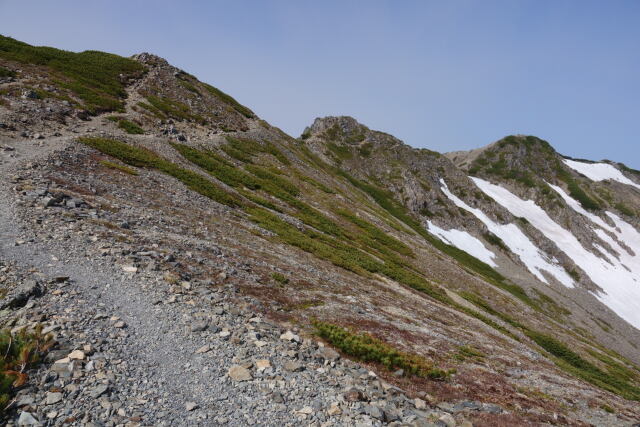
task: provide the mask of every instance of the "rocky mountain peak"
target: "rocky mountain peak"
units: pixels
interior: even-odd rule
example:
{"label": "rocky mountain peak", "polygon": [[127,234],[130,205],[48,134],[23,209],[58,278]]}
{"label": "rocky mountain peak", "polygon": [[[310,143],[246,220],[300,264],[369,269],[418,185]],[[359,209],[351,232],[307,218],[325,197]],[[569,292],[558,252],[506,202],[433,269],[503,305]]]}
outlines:
{"label": "rocky mountain peak", "polygon": [[143,53],[134,54],[131,58],[146,65],[153,66],[166,66],[170,65],[167,60],[159,56],[146,52],[141,52]]}

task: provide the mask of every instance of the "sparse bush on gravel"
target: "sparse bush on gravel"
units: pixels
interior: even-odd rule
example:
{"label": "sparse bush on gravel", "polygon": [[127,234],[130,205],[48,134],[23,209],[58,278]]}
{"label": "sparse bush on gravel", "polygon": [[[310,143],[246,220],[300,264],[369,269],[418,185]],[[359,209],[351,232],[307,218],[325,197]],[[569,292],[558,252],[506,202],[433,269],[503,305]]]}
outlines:
{"label": "sparse bush on gravel", "polygon": [[38,363],[43,355],[49,350],[54,343],[50,336],[43,336],[41,326],[38,326],[34,332],[30,333],[23,330],[17,334],[13,335],[7,330],[0,331],[0,414],[2,414],[10,401],[17,387],[22,386],[27,380],[27,376],[26,371]]}
{"label": "sparse bush on gravel", "polygon": [[456,371],[436,368],[431,362],[420,356],[400,351],[384,342],[364,333],[356,334],[336,325],[324,322],[316,321],[313,322],[317,335],[324,339],[333,346],[337,348],[347,355],[364,362],[378,363],[390,370],[402,369],[405,375],[412,375],[429,378],[435,380],[445,380]]}
{"label": "sparse bush on gravel", "polygon": [[124,80],[141,76],[145,71],[144,67],[136,61],[116,55],[97,51],[86,51],[78,53],[61,50],[49,47],[32,46],[8,37],[0,36],[0,57],[6,59],[22,63],[49,67],[53,72],[50,77],[57,85],[68,90],[84,102],[84,108],[93,113],[98,113],[104,111],[124,111],[123,100],[126,96]]}
{"label": "sparse bush on gravel", "polygon": [[189,170],[184,169],[169,161],[146,149],[132,146],[120,141],[105,138],[85,137],[81,137],[78,141],[95,149],[120,160],[130,165],[140,167],[145,167],[159,170],[179,180],[189,188],[219,203],[233,207],[237,207],[241,205],[241,201],[212,182],[198,174]]}

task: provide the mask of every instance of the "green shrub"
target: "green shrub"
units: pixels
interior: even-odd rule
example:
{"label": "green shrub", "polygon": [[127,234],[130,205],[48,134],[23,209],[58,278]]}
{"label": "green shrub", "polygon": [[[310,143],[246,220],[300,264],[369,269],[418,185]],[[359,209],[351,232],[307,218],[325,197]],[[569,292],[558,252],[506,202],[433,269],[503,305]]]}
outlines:
{"label": "green shrub", "polygon": [[12,78],[17,76],[15,75],[17,75],[15,71],[5,68],[7,67],[0,66],[0,78],[12,77]]}
{"label": "green shrub", "polygon": [[123,119],[118,121],[118,127],[124,130],[129,134],[144,134],[144,130],[139,126],[135,123],[125,119]]}
{"label": "green shrub", "polygon": [[605,372],[570,349],[564,344],[552,337],[532,330],[526,330],[525,334],[551,355],[556,358],[556,362],[560,367],[592,384],[617,394],[629,400],[640,400],[640,388],[630,383],[628,378],[616,372]]}
{"label": "green shrub", "polygon": [[230,186],[236,188],[240,188],[245,187],[254,190],[261,188],[259,180],[244,172],[240,169],[224,161],[219,157],[213,154],[195,149],[183,144],[173,143],[172,145],[184,158],[197,165],[221,181]]}
{"label": "green shrub", "polygon": [[470,359],[482,359],[486,356],[482,352],[468,345],[464,345],[459,347],[458,352],[453,355],[453,358],[461,362]]}
{"label": "green shrub", "polygon": [[112,162],[104,160],[103,160],[98,163],[108,168],[118,170],[128,174],[136,176],[140,174],[135,170],[129,167]]}
{"label": "green shrub", "polygon": [[246,165],[245,169],[250,172],[257,177],[282,190],[295,197],[299,195],[300,191],[298,187],[285,178],[277,175],[260,166],[252,165]]}
{"label": "green shrub", "polygon": [[252,118],[255,116],[251,110],[237,102],[234,98],[218,89],[206,83],[201,83],[209,93],[215,96],[224,102],[232,107],[238,112],[248,118]]}
{"label": "green shrub", "polygon": [[[149,104],[141,103],[140,105],[162,118],[172,118],[178,120],[193,121],[204,125],[209,122],[202,116],[191,112],[191,107],[178,101],[167,98],[146,93],[145,96]],[[150,103],[151,109],[147,108]]]}
{"label": "green shrub", "polygon": [[2,415],[10,402],[15,391],[25,383],[28,377],[25,372],[32,367],[40,362],[41,358],[51,347],[54,343],[50,336],[42,336],[42,328],[39,324],[34,333],[29,333],[24,330],[13,336],[8,330],[0,331],[0,371],[0,415]]}
{"label": "green shrub", "polygon": [[32,46],[8,37],[0,36],[0,58],[27,64],[45,66],[52,70],[51,77],[54,83],[69,90],[84,102],[84,108],[93,113],[105,111],[124,111],[123,99],[127,97],[123,80],[140,77],[146,70],[139,62],[108,53],[93,51],[86,51],[78,53],[65,51],[53,48]]}
{"label": "green shrub", "polygon": [[383,231],[374,225],[360,218],[345,210],[337,210],[336,213],[341,216],[347,219],[351,222],[359,227],[366,235],[369,239],[370,244],[375,247],[387,248],[407,256],[413,257],[414,255],[413,251],[406,245]]}
{"label": "green shrub", "polygon": [[578,184],[564,165],[558,161],[557,161],[555,166],[556,174],[560,180],[564,181],[567,184],[570,196],[579,202],[585,210],[597,210],[601,208],[600,204],[595,200],[588,196]]}
{"label": "green shrub", "polygon": [[123,142],[111,139],[91,137],[81,137],[78,141],[95,149],[103,153],[116,158],[130,165],[138,167],[144,167],[159,170],[179,180],[189,188],[219,203],[234,207],[241,206],[241,202],[235,197],[225,191],[221,188],[202,176],[189,170],[184,169],[148,150],[143,148],[131,146]]}
{"label": "green shrub", "polygon": [[279,283],[283,285],[285,285],[289,283],[289,279],[281,273],[275,272],[271,274],[272,279]]}
{"label": "green shrub", "polygon": [[636,216],[636,215],[635,211],[630,208],[620,201],[619,203],[616,203],[614,207],[620,212],[625,215],[630,216]]}
{"label": "green shrub", "polygon": [[340,160],[347,160],[352,158],[353,154],[349,148],[350,147],[336,144],[332,142],[327,144],[327,148]]}
{"label": "green shrub", "polygon": [[446,380],[454,371],[435,368],[432,363],[420,356],[400,351],[385,343],[365,333],[356,334],[336,325],[324,322],[314,321],[313,324],[316,334],[347,355],[364,362],[381,364],[388,370],[403,369],[404,375],[424,377],[436,380]]}

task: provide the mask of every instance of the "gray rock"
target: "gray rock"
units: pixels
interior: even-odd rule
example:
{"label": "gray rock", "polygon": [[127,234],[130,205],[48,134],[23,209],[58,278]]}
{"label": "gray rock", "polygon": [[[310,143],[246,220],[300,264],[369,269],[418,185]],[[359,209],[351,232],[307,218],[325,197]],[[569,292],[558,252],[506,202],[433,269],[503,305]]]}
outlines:
{"label": "gray rock", "polygon": [[31,279],[25,280],[19,285],[8,295],[4,299],[0,305],[0,309],[13,308],[19,308],[24,306],[31,297],[38,297],[44,294],[44,287],[41,283]]}
{"label": "gray rock", "polygon": [[317,353],[319,357],[320,358],[324,360],[333,361],[337,361],[340,357],[339,353],[330,347],[324,346],[325,347],[320,347]]}
{"label": "gray rock", "polygon": [[27,412],[22,412],[19,417],[17,422],[18,426],[28,426],[41,425],[41,424],[31,413]]}
{"label": "gray rock", "polygon": [[63,400],[63,394],[59,392],[48,392],[46,395],[45,405],[50,405],[55,404]]}
{"label": "gray rock", "polygon": [[200,320],[200,321],[193,322],[190,327],[191,332],[200,332],[204,331],[209,327],[208,322],[204,320]]}
{"label": "gray rock", "polygon": [[379,407],[372,405],[366,405],[364,409],[365,413],[375,419],[382,421],[384,420],[384,413]]}
{"label": "gray rock", "polygon": [[109,388],[109,386],[104,384],[101,384],[91,390],[90,395],[93,399],[97,398],[107,392]]}

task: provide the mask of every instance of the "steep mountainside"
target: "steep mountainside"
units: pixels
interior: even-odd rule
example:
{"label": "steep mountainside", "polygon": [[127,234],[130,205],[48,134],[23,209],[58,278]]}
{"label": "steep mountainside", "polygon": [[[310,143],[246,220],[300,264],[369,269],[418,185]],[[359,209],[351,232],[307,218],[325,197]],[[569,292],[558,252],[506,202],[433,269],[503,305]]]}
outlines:
{"label": "steep mountainside", "polygon": [[[532,136],[509,136],[480,150],[444,154],[410,147],[391,135],[373,131],[349,117],[318,118],[297,139],[262,120],[230,96],[149,53],[126,58],[99,52],[75,53],[31,46],[0,36],[0,129],[2,196],[2,230],[2,285],[9,296],[32,275],[64,267],[71,270],[72,293],[60,288],[2,314],[5,323],[31,328],[38,322],[59,323],[77,307],[79,320],[96,322],[93,302],[116,323],[124,318],[129,330],[96,338],[103,354],[160,372],[158,384],[133,372],[130,383],[111,380],[106,415],[80,392],[90,373],[60,377],[36,387],[81,403],[82,411],[40,403],[14,404],[9,418],[28,413],[57,425],[68,419],[144,423],[243,424],[271,418],[275,424],[351,425],[357,423],[427,425],[632,425],[640,419],[640,218],[640,173],[613,162],[596,163],[562,157],[546,142]],[[51,329],[63,350],[89,339],[71,325],[62,331]],[[154,399],[168,410],[160,413],[120,407],[133,394],[139,399]],[[166,349],[193,347],[197,355],[176,354]],[[215,400],[205,393],[215,382],[216,392],[230,397]],[[336,349],[345,360],[340,362],[316,341]],[[259,392],[272,398],[254,407]],[[168,400],[173,392],[189,404]]]}

